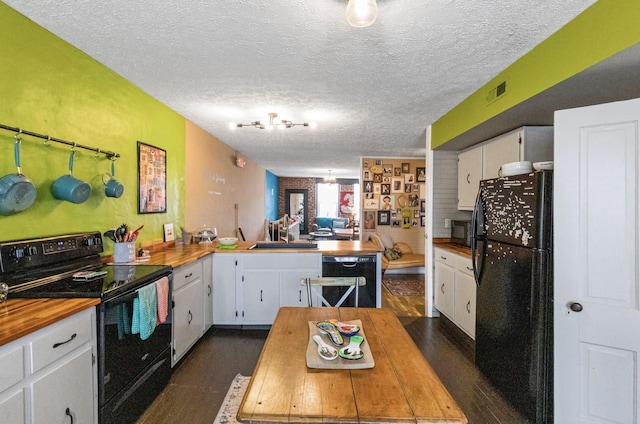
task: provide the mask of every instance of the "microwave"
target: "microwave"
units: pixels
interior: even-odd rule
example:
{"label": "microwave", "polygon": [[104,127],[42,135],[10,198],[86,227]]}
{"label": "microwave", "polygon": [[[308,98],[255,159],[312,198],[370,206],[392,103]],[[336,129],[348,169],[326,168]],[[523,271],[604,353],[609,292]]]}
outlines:
{"label": "microwave", "polygon": [[469,247],[471,246],[472,227],[471,221],[451,220],[451,242],[456,244],[463,245]]}

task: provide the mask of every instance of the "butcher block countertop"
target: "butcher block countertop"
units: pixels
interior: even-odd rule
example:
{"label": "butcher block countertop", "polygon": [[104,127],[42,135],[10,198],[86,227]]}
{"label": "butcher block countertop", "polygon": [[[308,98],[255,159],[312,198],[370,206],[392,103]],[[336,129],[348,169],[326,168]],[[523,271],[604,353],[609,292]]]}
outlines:
{"label": "butcher block countertop", "polygon": [[[379,251],[373,243],[366,241],[331,241],[315,241],[318,245],[317,249],[302,248],[270,249],[258,249],[248,250],[256,241],[240,241],[236,249],[219,249],[217,241],[210,244],[185,244],[172,242],[150,247],[150,260],[142,264],[159,265],[169,265],[175,268],[186,265],[211,254],[232,253],[254,254],[265,253],[321,253],[325,255],[337,255],[346,256],[351,255],[374,254]],[[99,304],[99,299],[10,299],[0,305],[0,346],[8,343],[88,308]],[[112,262],[112,257],[107,256],[102,259],[106,263]]]}
{"label": "butcher block countertop", "polygon": [[0,346],[4,345],[24,336],[100,303],[100,299],[95,298],[87,299],[12,299],[0,304]]}
{"label": "butcher block countertop", "polygon": [[433,243],[433,248],[441,248],[466,257],[471,258],[471,248],[457,244],[450,242],[450,239],[442,239],[434,238]]}
{"label": "butcher block countertop", "polygon": [[[248,249],[260,241],[239,241],[236,249],[219,249],[217,241],[210,244],[178,244],[166,246],[159,249],[152,249],[148,264],[157,265],[170,265],[175,268],[191,263],[210,254],[231,254],[290,253],[322,253],[323,255],[342,256],[371,254],[375,254],[380,251],[373,243],[366,241],[329,240],[325,241],[313,241],[319,248],[302,248]],[[290,242],[291,247],[300,242]]]}

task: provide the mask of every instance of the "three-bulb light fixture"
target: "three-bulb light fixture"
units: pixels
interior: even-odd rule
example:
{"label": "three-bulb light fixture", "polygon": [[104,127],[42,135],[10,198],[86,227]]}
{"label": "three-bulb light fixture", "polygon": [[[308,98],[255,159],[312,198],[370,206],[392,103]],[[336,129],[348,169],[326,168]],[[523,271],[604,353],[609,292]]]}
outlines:
{"label": "three-bulb light fixture", "polygon": [[346,10],[346,17],[349,24],[355,27],[367,27],[374,23],[377,17],[378,10],[376,0],[347,0],[348,4]]}
{"label": "three-bulb light fixture", "polygon": [[274,112],[271,112],[267,114],[269,117],[268,122],[260,121],[254,121],[249,124],[233,123],[229,125],[231,129],[246,127],[252,126],[259,129],[265,129],[270,130],[276,127],[280,129],[291,128],[295,126],[301,126],[314,128],[316,126],[314,122],[308,123],[294,123],[291,121],[284,119],[277,121],[278,114]]}

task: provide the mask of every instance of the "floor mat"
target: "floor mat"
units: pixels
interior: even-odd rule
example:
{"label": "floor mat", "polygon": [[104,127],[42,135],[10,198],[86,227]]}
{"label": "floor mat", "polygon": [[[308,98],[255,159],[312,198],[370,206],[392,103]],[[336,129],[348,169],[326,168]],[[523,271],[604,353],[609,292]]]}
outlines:
{"label": "floor mat", "polygon": [[383,284],[393,296],[424,296],[425,292],[425,283],[424,278],[392,277],[391,276],[383,278]]}
{"label": "floor mat", "polygon": [[238,423],[236,416],[241,402],[251,377],[243,376],[238,373],[233,380],[213,424],[233,424]]}

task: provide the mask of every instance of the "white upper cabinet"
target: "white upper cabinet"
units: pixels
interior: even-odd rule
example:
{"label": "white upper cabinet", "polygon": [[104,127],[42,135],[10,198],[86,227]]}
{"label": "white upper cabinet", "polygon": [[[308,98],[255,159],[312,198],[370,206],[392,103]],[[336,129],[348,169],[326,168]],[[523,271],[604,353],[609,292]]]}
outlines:
{"label": "white upper cabinet", "polygon": [[503,164],[512,162],[523,161],[537,162],[553,160],[553,127],[549,126],[523,127],[498,136],[460,152],[458,156],[458,210],[473,210],[476,196],[480,180],[496,178],[500,176],[500,170]]}

